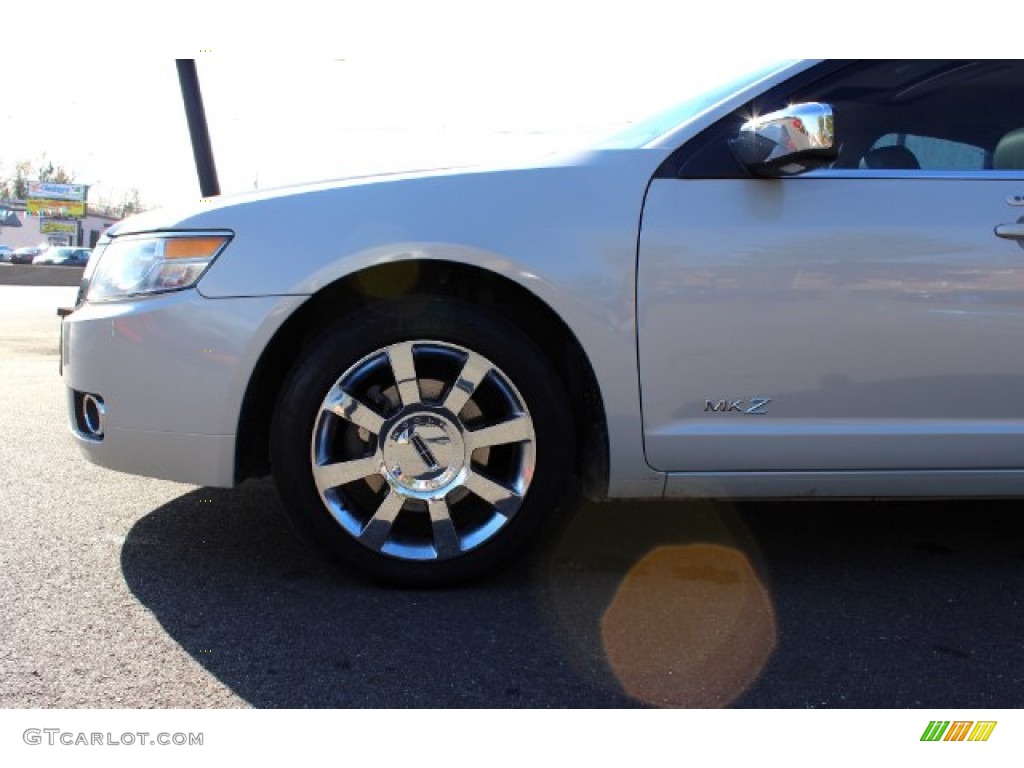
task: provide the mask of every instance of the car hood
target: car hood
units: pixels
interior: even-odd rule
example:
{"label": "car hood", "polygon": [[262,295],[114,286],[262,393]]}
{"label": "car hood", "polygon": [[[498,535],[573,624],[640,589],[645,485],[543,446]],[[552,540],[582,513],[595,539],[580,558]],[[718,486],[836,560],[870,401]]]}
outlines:
{"label": "car hood", "polygon": [[110,227],[104,235],[111,237],[130,234],[191,228],[203,229],[232,228],[232,211],[244,207],[272,205],[291,200],[309,200],[311,196],[324,196],[364,187],[415,183],[433,179],[455,181],[461,177],[499,177],[503,175],[520,177],[525,174],[576,170],[625,163],[639,164],[651,175],[667,154],[663,149],[608,149],[553,156],[547,162],[522,165],[461,166],[355,176],[224,195],[188,204],[165,207],[132,216]]}

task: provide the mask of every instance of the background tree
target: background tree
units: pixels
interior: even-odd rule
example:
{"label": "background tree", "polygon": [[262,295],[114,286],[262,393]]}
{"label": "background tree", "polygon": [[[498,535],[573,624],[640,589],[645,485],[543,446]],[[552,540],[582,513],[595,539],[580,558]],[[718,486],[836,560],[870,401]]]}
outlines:
{"label": "background tree", "polygon": [[32,170],[32,161],[23,160],[15,163],[13,173],[4,175],[0,180],[0,199],[11,200],[21,200],[25,198],[28,188],[28,183]]}
{"label": "background tree", "polygon": [[45,161],[45,164],[39,164],[36,180],[43,182],[61,183],[66,184],[74,183],[74,174],[60,165],[55,165],[50,161]]}
{"label": "background tree", "polygon": [[90,210],[114,217],[121,218],[144,211],[146,207],[142,201],[139,190],[134,187],[125,192],[120,201],[115,202],[110,196],[104,196],[94,203],[90,203]]}
{"label": "background tree", "polygon": [[70,171],[60,164],[55,164],[44,156],[35,161],[25,159],[15,162],[13,174],[3,176],[0,180],[0,199],[17,200],[24,200],[28,193],[28,185],[30,181],[37,181],[57,183],[75,183],[74,171]]}
{"label": "background tree", "polygon": [[[47,158],[45,154],[36,160],[21,160],[13,164],[13,173],[7,173],[7,166],[0,162],[0,200],[23,200],[27,197],[29,181],[35,181],[68,184],[76,183],[75,173],[60,164],[56,164]],[[132,186],[118,199],[107,196],[100,198],[98,202],[90,202],[89,209],[117,218],[121,218],[147,210],[138,189]]]}
{"label": "background tree", "polygon": [[119,215],[124,217],[144,211],[145,209],[138,189],[133,187],[125,195]]}

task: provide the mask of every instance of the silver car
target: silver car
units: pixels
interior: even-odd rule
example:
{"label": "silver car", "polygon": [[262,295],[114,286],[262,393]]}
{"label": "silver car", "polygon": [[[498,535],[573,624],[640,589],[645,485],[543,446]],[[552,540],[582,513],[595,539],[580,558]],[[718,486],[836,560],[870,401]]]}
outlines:
{"label": "silver car", "polygon": [[13,251],[10,256],[10,262],[16,264],[31,264],[36,256],[48,249],[46,245],[38,245],[36,246],[27,246],[18,248]]}
{"label": "silver car", "polygon": [[85,266],[91,254],[91,249],[87,248],[64,246],[53,246],[34,257],[32,261],[33,265]]}
{"label": "silver car", "polygon": [[339,181],[217,199],[188,209],[146,213],[111,227],[89,264],[76,309],[64,322],[62,354],[72,433],[88,460],[117,470],[224,488],[271,471],[295,526],[342,562],[375,578],[419,585],[472,578],[514,556],[577,490],[594,497],[1008,496],[1024,494],[1024,410],[1013,410],[1024,385],[1024,356],[1015,353],[1024,328],[1024,63],[995,61],[788,62],[698,96],[588,151],[554,159],[544,165]]}

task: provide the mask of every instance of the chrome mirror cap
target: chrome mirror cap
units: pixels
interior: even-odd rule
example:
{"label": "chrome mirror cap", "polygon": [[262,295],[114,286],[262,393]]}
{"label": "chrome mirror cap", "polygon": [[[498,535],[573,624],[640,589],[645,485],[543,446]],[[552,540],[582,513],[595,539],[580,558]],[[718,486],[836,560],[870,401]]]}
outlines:
{"label": "chrome mirror cap", "polygon": [[781,110],[747,120],[729,142],[730,148],[739,161],[755,176],[785,176],[799,174],[834,161],[839,153],[835,140],[833,111],[830,105],[812,102],[792,105]]}

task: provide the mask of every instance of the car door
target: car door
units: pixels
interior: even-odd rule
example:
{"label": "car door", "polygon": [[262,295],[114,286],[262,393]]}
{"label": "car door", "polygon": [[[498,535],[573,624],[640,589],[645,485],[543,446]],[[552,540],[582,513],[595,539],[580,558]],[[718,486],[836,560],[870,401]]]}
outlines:
{"label": "car door", "polygon": [[[638,258],[638,340],[646,457],[653,468],[675,473],[1024,469],[1024,251],[1018,236],[1024,217],[1024,162],[1013,138],[1024,123],[1024,66],[1019,62],[870,62],[846,66],[793,89],[780,88],[723,120],[681,149],[650,184],[643,213]],[[834,165],[789,178],[753,178],[730,154],[726,141],[752,113],[795,102],[823,102],[833,107],[835,135],[842,148]]]}

